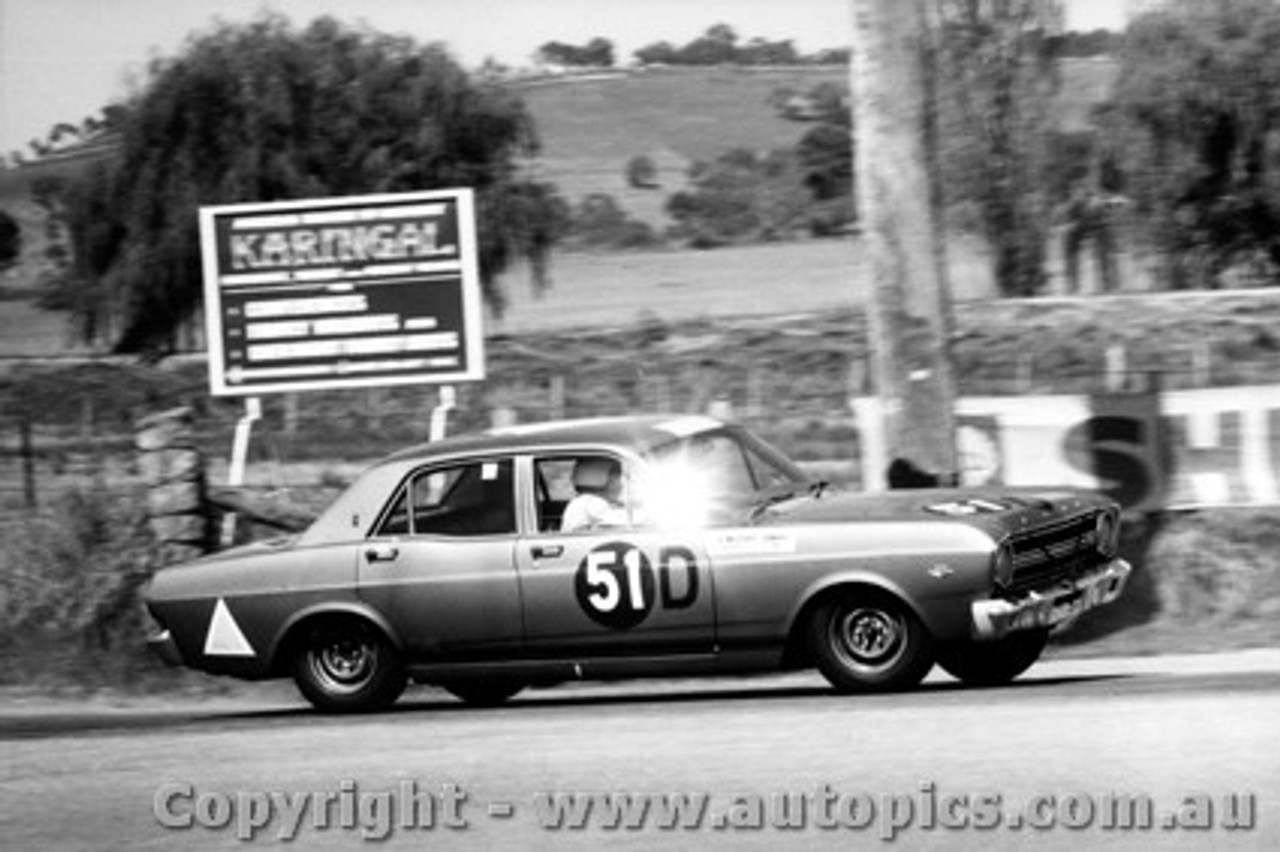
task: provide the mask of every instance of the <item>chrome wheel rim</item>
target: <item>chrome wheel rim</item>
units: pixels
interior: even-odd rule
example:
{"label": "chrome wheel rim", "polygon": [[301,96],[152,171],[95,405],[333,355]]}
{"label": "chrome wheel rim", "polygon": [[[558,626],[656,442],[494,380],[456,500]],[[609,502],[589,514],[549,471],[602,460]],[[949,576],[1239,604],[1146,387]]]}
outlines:
{"label": "chrome wheel rim", "polygon": [[893,666],[904,655],[906,648],[906,626],[901,616],[875,608],[858,607],[836,614],[830,622],[831,645],[842,664],[851,670],[869,674],[879,673]]}
{"label": "chrome wheel rim", "polygon": [[378,648],[366,640],[350,637],[330,637],[309,652],[308,662],[317,682],[329,692],[346,694],[357,692],[369,683],[378,664]]}

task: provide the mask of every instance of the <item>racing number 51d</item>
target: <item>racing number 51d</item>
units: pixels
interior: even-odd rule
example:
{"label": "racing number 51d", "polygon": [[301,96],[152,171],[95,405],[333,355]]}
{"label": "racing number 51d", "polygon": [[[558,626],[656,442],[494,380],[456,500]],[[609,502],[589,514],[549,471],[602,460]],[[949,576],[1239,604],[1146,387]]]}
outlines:
{"label": "racing number 51d", "polygon": [[[575,591],[579,604],[588,616],[599,623],[613,629],[626,629],[636,626],[646,618],[660,597],[664,608],[677,609],[690,606],[697,597],[698,591],[696,559],[691,551],[683,547],[668,547],[661,551],[661,595],[657,594],[655,573],[649,559],[639,548],[627,543],[615,542],[602,545],[587,553],[579,566],[575,580]],[[683,594],[674,593],[671,574],[675,568],[684,573]]]}

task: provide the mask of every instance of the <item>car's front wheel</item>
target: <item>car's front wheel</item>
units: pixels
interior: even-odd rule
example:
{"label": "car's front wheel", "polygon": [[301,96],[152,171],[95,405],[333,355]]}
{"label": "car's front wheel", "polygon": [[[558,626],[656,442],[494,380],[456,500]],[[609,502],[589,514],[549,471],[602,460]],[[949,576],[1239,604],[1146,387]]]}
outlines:
{"label": "car's front wheel", "polygon": [[404,690],[407,680],[403,664],[396,650],[375,627],[353,618],[321,622],[304,629],[293,656],[293,675],[300,692],[318,709],[325,712],[357,712],[381,709],[391,705]]}
{"label": "car's front wheel", "polygon": [[982,642],[971,640],[941,648],[938,653],[938,663],[944,670],[965,684],[977,686],[993,686],[1008,683],[1031,667],[1040,657],[1048,641],[1049,630],[1027,630],[1013,633],[999,640]]}
{"label": "car's front wheel", "polygon": [[933,666],[932,640],[926,628],[906,605],[886,593],[866,591],[850,591],[832,597],[815,608],[808,624],[808,641],[818,669],[836,689],[842,692],[878,692],[905,689],[917,685]]}

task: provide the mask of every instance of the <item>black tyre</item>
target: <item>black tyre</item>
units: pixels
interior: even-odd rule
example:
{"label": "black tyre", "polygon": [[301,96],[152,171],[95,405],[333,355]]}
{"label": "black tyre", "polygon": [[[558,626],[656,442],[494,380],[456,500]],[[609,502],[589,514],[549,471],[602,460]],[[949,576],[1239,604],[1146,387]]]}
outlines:
{"label": "black tyre", "polygon": [[939,648],[938,664],[951,675],[966,684],[977,686],[994,686],[1008,683],[1031,667],[1040,657],[1048,641],[1049,630],[1027,630],[1013,633],[1001,639],[988,642],[968,641]]}
{"label": "black tyre", "polygon": [[293,659],[293,675],[300,692],[320,711],[333,713],[358,712],[382,709],[394,703],[406,686],[407,679],[400,656],[378,629],[354,618],[322,622],[307,628],[296,644]]}
{"label": "black tyre", "polygon": [[905,604],[888,594],[870,591],[845,593],[827,600],[815,609],[808,624],[808,640],[818,669],[838,691],[849,693],[894,691],[913,687],[921,681],[932,667],[932,639],[921,622]]}
{"label": "black tyre", "polygon": [[465,680],[451,681],[441,684],[442,688],[468,704],[483,707],[499,706],[526,688],[524,682],[499,678],[478,678]]}

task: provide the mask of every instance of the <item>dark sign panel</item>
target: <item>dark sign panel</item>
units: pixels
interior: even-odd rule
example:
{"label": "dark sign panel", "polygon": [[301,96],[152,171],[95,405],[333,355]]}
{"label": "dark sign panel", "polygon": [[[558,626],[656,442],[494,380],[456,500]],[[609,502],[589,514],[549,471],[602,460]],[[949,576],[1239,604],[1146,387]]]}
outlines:
{"label": "dark sign panel", "polygon": [[200,217],[212,392],[216,395],[245,395],[326,388],[480,380],[484,375],[481,306],[472,195],[468,189],[201,208]]}

